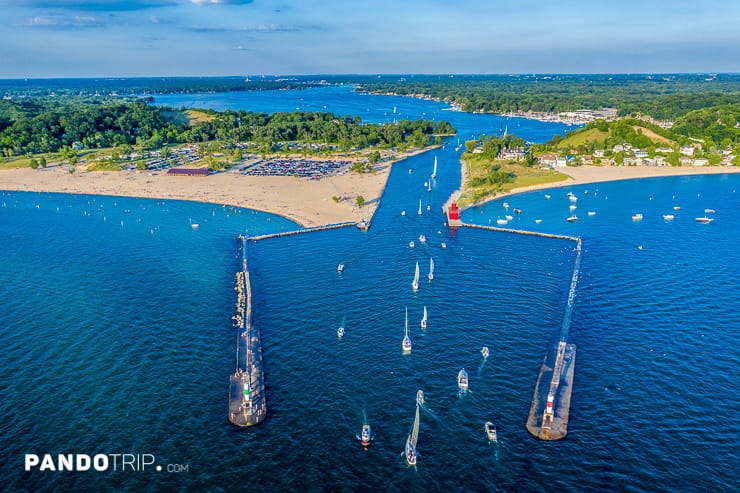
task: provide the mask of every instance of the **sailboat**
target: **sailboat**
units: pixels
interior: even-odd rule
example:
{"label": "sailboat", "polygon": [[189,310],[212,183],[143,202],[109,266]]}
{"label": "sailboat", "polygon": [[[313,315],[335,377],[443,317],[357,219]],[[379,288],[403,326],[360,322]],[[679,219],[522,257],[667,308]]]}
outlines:
{"label": "sailboat", "polygon": [[436,178],[437,168],[437,156],[435,156],[434,163],[433,174],[432,172],[431,178],[434,179]]}
{"label": "sailboat", "polygon": [[422,202],[420,198],[419,202],[418,215],[422,215]]}
{"label": "sailboat", "polygon": [[423,390],[419,389],[417,392],[416,401],[417,405],[420,406],[424,404],[424,395]]}
{"label": "sailboat", "polygon": [[434,277],[433,273],[434,271],[434,265],[433,258],[430,258],[430,264],[428,278],[429,281],[432,281]]}
{"label": "sailboat", "polygon": [[419,265],[417,261],[416,266],[414,279],[412,283],[412,287],[414,291],[418,290],[419,270]]}
{"label": "sailboat", "polygon": [[418,441],[419,425],[419,407],[417,404],[416,409],[414,422],[411,431],[406,440],[405,453],[405,458],[408,466],[416,466],[417,460],[416,445]]}
{"label": "sailboat", "polygon": [[411,351],[412,347],[411,341],[408,335],[408,309],[406,308],[405,330],[405,334],[403,339],[402,342],[402,348],[404,353],[407,353]]}
{"label": "sailboat", "polygon": [[422,329],[426,329],[427,327],[427,309],[425,305],[423,311],[423,316],[420,323]]}

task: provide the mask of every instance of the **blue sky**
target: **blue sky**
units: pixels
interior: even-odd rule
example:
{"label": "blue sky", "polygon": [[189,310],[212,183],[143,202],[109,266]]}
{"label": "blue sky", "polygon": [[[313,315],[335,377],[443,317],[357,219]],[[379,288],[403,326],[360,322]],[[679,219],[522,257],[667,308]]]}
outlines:
{"label": "blue sky", "polygon": [[0,15],[0,78],[98,76],[153,76],[356,73],[491,73],[740,72],[740,2],[733,0],[619,0],[372,0],[4,0]]}

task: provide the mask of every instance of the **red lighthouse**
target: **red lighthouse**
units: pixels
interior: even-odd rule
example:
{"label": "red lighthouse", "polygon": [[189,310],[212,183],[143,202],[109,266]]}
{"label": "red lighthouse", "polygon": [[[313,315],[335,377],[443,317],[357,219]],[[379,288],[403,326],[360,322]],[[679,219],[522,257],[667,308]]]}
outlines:
{"label": "red lighthouse", "polygon": [[448,224],[451,226],[458,226],[462,225],[459,215],[459,211],[457,207],[456,202],[452,202],[450,207],[448,210]]}

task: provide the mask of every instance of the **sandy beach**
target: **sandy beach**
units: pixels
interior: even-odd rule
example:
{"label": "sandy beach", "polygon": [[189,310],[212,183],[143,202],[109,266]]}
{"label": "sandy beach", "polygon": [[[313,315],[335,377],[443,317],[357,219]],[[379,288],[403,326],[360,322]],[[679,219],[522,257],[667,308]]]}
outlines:
{"label": "sandy beach", "polygon": [[642,178],[711,174],[740,173],[740,166],[667,167],[642,166],[585,166],[558,168],[557,171],[568,176],[570,178],[559,182],[516,188],[508,192],[500,193],[486,201],[499,199],[508,196],[531,191],[549,189],[575,185]]}
{"label": "sandy beach", "polygon": [[[79,166],[74,174],[70,174],[67,167],[56,166],[35,170],[28,168],[0,170],[0,189],[7,190],[88,194],[199,201],[248,208],[278,214],[291,219],[306,227],[350,221],[357,222],[370,219],[379,203],[393,163],[425,151],[403,154],[395,161],[385,161],[375,166],[376,172],[362,174],[347,172],[316,180],[286,176],[247,176],[234,170],[214,174],[206,177],[168,176],[166,172],[122,171],[107,172],[99,171],[86,172]],[[356,204],[357,195],[365,198],[365,205],[359,209]],[[332,197],[343,197],[339,203]]]}

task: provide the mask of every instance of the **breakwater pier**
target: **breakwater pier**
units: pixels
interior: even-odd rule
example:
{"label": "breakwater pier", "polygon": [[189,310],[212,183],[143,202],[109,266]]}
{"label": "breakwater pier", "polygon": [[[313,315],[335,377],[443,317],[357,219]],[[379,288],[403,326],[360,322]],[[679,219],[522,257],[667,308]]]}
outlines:
{"label": "breakwater pier", "polygon": [[535,437],[544,440],[558,440],[566,437],[575,367],[576,346],[568,341],[575,295],[580,271],[582,248],[582,240],[578,237],[471,224],[461,224],[466,227],[518,234],[568,240],[576,243],[576,253],[567,302],[559,335],[556,341],[547,348],[536,383],[526,426],[527,430]]}
{"label": "breakwater pier", "polygon": [[253,327],[251,320],[252,299],[251,288],[247,263],[247,238],[240,235],[242,264],[242,270],[236,273],[236,288],[237,294],[236,313],[234,317],[236,332],[236,358],[235,371],[229,377],[229,398],[228,411],[229,421],[236,426],[250,426],[258,424],[266,417],[267,411],[262,354],[259,329]]}

